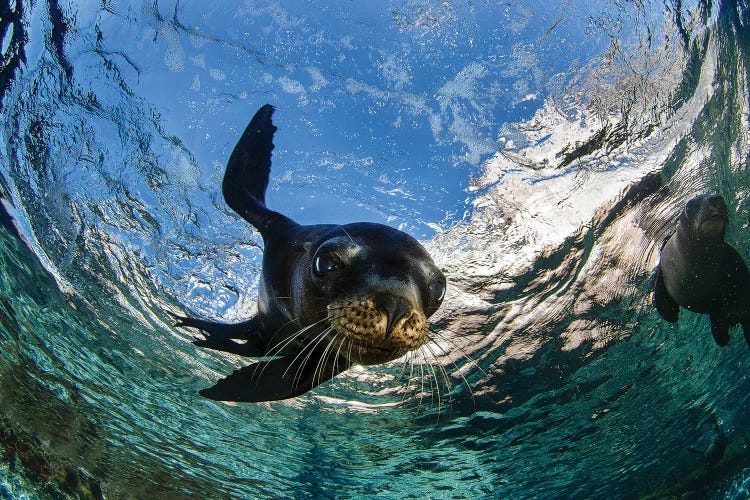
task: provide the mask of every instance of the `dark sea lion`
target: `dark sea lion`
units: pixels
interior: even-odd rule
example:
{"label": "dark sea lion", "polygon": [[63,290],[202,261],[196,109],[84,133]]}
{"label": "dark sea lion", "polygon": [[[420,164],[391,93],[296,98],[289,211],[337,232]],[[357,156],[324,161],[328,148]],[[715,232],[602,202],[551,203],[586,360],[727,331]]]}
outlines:
{"label": "dark sea lion", "polygon": [[714,468],[722,459],[729,443],[728,439],[722,428],[720,420],[713,414],[711,419],[708,440],[703,450],[693,447],[687,448],[691,452],[702,455],[703,461],[703,465],[708,469]]}
{"label": "dark sea lion", "polygon": [[446,286],[445,278],[422,245],[409,235],[385,225],[364,222],[341,225],[301,225],[265,206],[265,194],[269,179],[275,127],[270,120],[275,108],[265,104],[253,117],[230,156],[223,181],[223,193],[226,203],[260,232],[265,243],[257,315],[248,321],[231,325],[178,316],[177,326],[198,327],[206,337],[195,341],[195,345],[251,357],[274,357],[243,367],[210,388],[200,391],[203,396],[215,400],[253,402],[277,400],[295,397],[344,371],[354,364],[369,365],[391,361],[423,345],[429,337],[427,318],[435,312],[442,302]]}
{"label": "dark sea lion", "polygon": [[746,341],[750,347],[750,274],[744,261],[735,249],[724,241],[728,219],[728,210],[723,197],[716,195],[700,195],[688,201],[678,220],[677,230],[665,243],[661,251],[660,261],[656,270],[653,297],[654,306],[665,320],[673,323],[677,321],[680,306],[694,312],[710,315],[712,333],[717,344],[724,347],[729,341],[729,328],[738,324],[742,325]]}

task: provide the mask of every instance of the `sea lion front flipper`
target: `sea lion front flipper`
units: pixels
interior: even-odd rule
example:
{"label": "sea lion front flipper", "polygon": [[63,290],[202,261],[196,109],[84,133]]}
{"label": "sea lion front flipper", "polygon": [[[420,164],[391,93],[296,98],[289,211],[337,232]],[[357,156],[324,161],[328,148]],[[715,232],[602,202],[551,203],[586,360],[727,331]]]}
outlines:
{"label": "sea lion front flipper", "polygon": [[265,194],[268,184],[271,165],[271,155],[274,148],[273,136],[277,128],[273,124],[271,118],[275,108],[267,103],[259,109],[253,117],[238,141],[228,161],[222,185],[222,191],[227,205],[264,234],[277,221],[291,221],[283,215],[266,208],[265,201]]}
{"label": "sea lion front flipper", "polygon": [[257,362],[234,371],[231,375],[218,381],[214,386],[200,391],[201,395],[209,399],[220,401],[257,402],[281,400],[299,396],[349,368],[350,363],[342,357],[320,361],[322,353],[314,351],[309,358],[303,354],[299,356],[292,355],[268,361]]}
{"label": "sea lion front flipper", "polygon": [[[176,327],[191,327],[201,330],[204,334],[204,339],[195,339],[192,343],[197,346],[245,356],[263,356],[267,349],[266,342],[259,332],[259,323],[257,316],[245,322],[234,324],[221,323],[174,315]],[[246,342],[236,342],[242,339]]]}
{"label": "sea lion front flipper", "polygon": [[225,200],[230,207],[241,215],[247,201],[244,191],[265,207],[265,192],[268,184],[271,164],[271,155],[274,148],[273,141],[273,136],[277,128],[273,124],[271,118],[275,108],[267,103],[256,112],[238,141],[228,161],[222,187]]}
{"label": "sea lion front flipper", "polygon": [[723,347],[728,345],[730,339],[729,334],[729,322],[727,316],[718,312],[710,313],[711,328],[714,339],[718,345]]}
{"label": "sea lion front flipper", "polygon": [[678,321],[679,306],[671,297],[667,291],[660,266],[657,266],[654,275],[654,286],[652,302],[657,311],[663,319],[670,323],[674,323]]}

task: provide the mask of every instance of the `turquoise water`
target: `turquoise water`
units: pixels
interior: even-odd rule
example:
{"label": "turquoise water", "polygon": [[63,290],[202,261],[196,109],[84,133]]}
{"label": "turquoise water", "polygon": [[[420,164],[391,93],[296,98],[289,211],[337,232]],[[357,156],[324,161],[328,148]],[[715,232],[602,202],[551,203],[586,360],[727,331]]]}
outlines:
{"label": "turquoise water", "polygon": [[[721,192],[730,207],[729,241],[748,260],[750,9],[746,2],[460,2],[398,1],[379,3],[250,2],[224,5],[199,2],[57,2],[10,2],[0,7],[2,33],[0,187],[0,496],[15,498],[100,497],[290,497],[473,498],[686,496],[748,498],[748,350],[738,330],[727,348],[714,345],[707,318],[684,311],[676,327],[660,321],[650,304],[649,275],[682,204],[696,192]],[[425,242],[449,280],[448,297],[432,323],[434,341],[405,361],[353,370],[292,401],[255,405],[214,403],[196,393],[246,360],[194,347],[189,333],[173,328],[169,312],[238,322],[253,315],[262,246],[257,234],[225,206],[219,187],[226,159],[253,112],[266,101],[276,105],[276,147],[268,204],[303,223],[367,220],[397,226]],[[728,441],[719,463],[707,468],[698,452],[719,438],[714,422]]]}

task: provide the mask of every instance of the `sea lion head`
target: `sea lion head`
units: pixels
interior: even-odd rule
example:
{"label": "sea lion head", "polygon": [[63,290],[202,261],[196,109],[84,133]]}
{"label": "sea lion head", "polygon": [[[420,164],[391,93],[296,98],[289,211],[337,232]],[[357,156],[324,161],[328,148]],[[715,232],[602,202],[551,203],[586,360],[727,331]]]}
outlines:
{"label": "sea lion head", "polygon": [[312,244],[297,269],[295,284],[304,299],[297,305],[300,315],[308,314],[304,322],[310,324],[325,318],[330,326],[328,335],[331,348],[354,363],[368,365],[387,362],[422,346],[428,339],[428,319],[439,307],[445,294],[446,280],[422,245],[409,235],[390,227],[373,223],[355,223],[334,227]]}
{"label": "sea lion head", "polygon": [[694,238],[706,241],[723,241],[725,236],[728,219],[728,211],[727,206],[723,197],[719,195],[707,195],[703,194],[695,197],[689,200],[680,216],[680,225],[686,229]]}

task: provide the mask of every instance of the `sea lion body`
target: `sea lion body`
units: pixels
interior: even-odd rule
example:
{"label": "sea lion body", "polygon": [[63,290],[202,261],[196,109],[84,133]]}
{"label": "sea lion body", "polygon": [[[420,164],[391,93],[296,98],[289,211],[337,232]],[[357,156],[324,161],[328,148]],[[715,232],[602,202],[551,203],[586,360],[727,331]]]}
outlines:
{"label": "sea lion body", "polygon": [[305,392],[356,364],[370,365],[393,360],[423,345],[428,338],[427,318],[439,308],[445,292],[445,278],[421,244],[403,232],[381,224],[369,223],[302,225],[265,207],[265,191],[268,184],[275,127],[270,120],[274,108],[268,104],[259,110],[250,122],[229,159],[223,182],[224,198],[230,207],[258,229],[265,243],[257,315],[248,321],[231,325],[178,316],[177,326],[200,328],[206,337],[195,341],[196,345],[252,357],[275,358],[256,362],[239,370],[200,393],[214,400],[258,402],[290,398]]}
{"label": "sea lion body", "polygon": [[677,230],[665,243],[661,251],[660,260],[657,268],[653,299],[657,311],[667,321],[676,323],[680,307],[702,314],[710,314],[713,337],[718,345],[726,345],[729,340],[728,328],[742,323],[746,339],[750,345],[750,273],[743,259],[735,249],[724,241],[728,216],[726,205],[722,196],[700,195],[690,200],[679,217]]}

